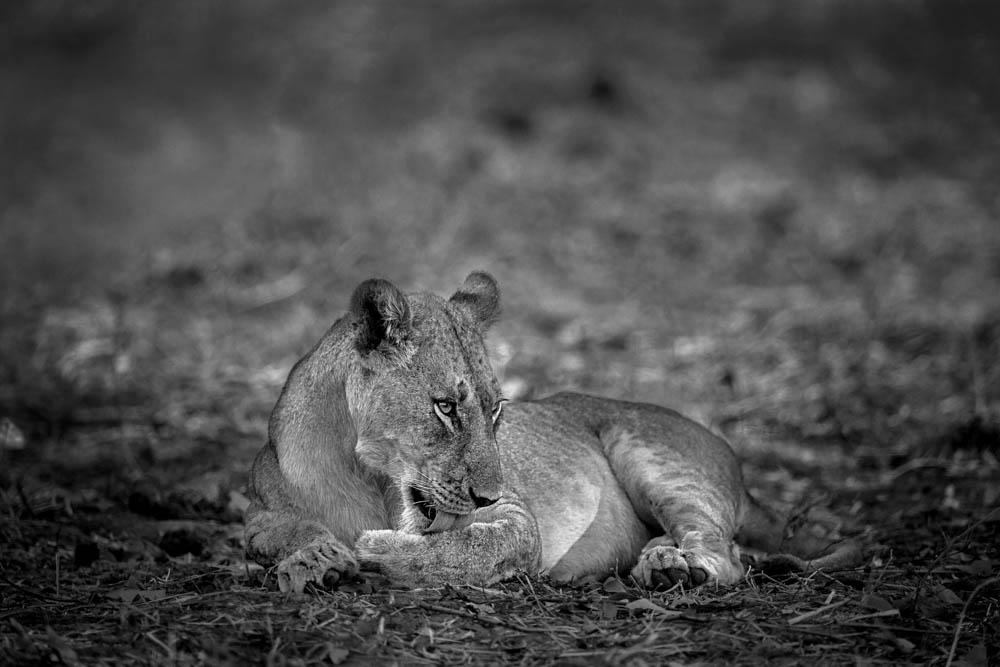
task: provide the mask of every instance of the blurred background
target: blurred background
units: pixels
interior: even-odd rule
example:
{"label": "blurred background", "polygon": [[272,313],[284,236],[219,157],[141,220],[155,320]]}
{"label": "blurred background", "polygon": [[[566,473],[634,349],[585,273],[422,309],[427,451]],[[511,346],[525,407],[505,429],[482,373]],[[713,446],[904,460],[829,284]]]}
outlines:
{"label": "blurred background", "polygon": [[924,453],[996,452],[1000,409],[1000,86],[1000,6],[987,0],[675,2],[464,1],[432,2],[8,0],[0,8],[0,142],[0,418],[4,419],[1,455],[41,461],[36,474],[61,483],[158,474],[167,483],[211,472],[240,481],[265,436],[267,416],[291,366],[344,311],[353,286],[372,275],[389,278],[405,290],[450,294],[471,269],[491,271],[504,291],[505,316],[490,338],[496,368],[510,397],[541,395],[564,388],[671,405],[725,433],[750,460],[790,451],[815,481],[830,458],[848,452],[862,469],[883,470]]}

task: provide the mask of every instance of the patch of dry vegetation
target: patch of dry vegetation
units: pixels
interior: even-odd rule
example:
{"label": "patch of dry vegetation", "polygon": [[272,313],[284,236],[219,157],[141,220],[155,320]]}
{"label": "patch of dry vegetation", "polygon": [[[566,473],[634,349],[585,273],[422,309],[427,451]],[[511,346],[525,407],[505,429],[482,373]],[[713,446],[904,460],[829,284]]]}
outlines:
{"label": "patch of dry vegetation", "polygon": [[[395,591],[377,576],[367,575],[332,592],[312,591],[302,595],[278,594],[273,576],[243,563],[233,517],[202,507],[200,520],[145,520],[97,513],[102,501],[55,496],[44,505],[36,495],[29,508],[12,501],[6,513],[34,515],[1,523],[6,545],[0,575],[4,597],[0,656],[6,663],[53,662],[71,665],[126,661],[139,664],[239,663],[266,664],[469,664],[504,662],[523,664],[752,664],[814,661],[826,664],[896,664],[909,661],[979,664],[988,650],[994,650],[997,595],[997,531],[1000,514],[995,511],[972,523],[962,512],[950,511],[947,543],[921,525],[940,508],[932,501],[903,512],[894,530],[879,529],[892,548],[883,548],[864,569],[777,579],[754,573],[743,585],[727,590],[645,592],[620,579],[586,580],[564,588],[526,577],[490,588],[461,587]],[[160,512],[184,512],[175,498],[160,505]],[[133,511],[140,504],[132,492]]]}

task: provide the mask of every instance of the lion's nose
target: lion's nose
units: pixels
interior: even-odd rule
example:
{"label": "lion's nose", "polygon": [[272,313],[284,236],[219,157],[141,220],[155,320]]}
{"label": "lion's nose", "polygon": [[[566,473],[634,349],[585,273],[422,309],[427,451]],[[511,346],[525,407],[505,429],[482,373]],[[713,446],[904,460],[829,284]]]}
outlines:
{"label": "lion's nose", "polygon": [[469,492],[470,496],[477,508],[486,507],[495,503],[500,499],[501,495],[500,493],[481,495],[477,494],[475,490],[470,487]]}

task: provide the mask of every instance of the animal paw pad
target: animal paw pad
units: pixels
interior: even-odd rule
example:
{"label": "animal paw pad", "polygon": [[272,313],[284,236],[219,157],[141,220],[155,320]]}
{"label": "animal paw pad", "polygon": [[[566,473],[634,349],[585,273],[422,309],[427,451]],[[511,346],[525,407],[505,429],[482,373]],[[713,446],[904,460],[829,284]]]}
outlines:
{"label": "animal paw pad", "polygon": [[684,552],[674,546],[653,546],[642,553],[637,564],[631,572],[632,577],[641,585],[647,588],[654,589],[671,588],[677,585],[681,585],[690,588],[702,585],[709,579],[709,573],[706,569],[691,564]]}
{"label": "animal paw pad", "polygon": [[300,549],[280,562],[277,567],[278,588],[283,592],[301,593],[307,584],[311,583],[324,588],[330,588],[342,580],[354,575],[358,569],[357,562],[351,554],[337,545],[322,541],[318,541]]}

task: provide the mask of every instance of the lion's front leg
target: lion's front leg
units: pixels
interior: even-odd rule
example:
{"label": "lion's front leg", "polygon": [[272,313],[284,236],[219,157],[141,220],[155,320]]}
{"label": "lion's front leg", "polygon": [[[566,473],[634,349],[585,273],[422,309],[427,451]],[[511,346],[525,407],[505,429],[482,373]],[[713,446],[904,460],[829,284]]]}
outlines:
{"label": "lion's front leg", "polygon": [[283,592],[302,592],[308,583],[312,583],[322,588],[331,588],[343,579],[352,576],[357,572],[357,564],[349,549],[345,548],[330,534],[329,536],[319,537],[296,551],[278,563],[277,572],[279,587]]}
{"label": "lion's front leg", "polygon": [[520,570],[537,571],[540,555],[540,540],[536,521],[521,503],[508,501],[483,512],[482,519],[460,530],[421,535],[392,530],[365,531],[358,539],[355,548],[362,569],[373,569],[381,572],[394,582],[411,586],[434,585],[457,582],[484,585],[508,578]]}
{"label": "lion's front leg", "polygon": [[260,511],[255,506],[248,515],[246,530],[247,554],[261,564],[275,565],[279,588],[284,592],[302,592],[307,584],[311,583],[322,588],[330,588],[341,580],[356,575],[358,568],[354,554],[327,527],[317,521],[299,518],[292,513]]}

